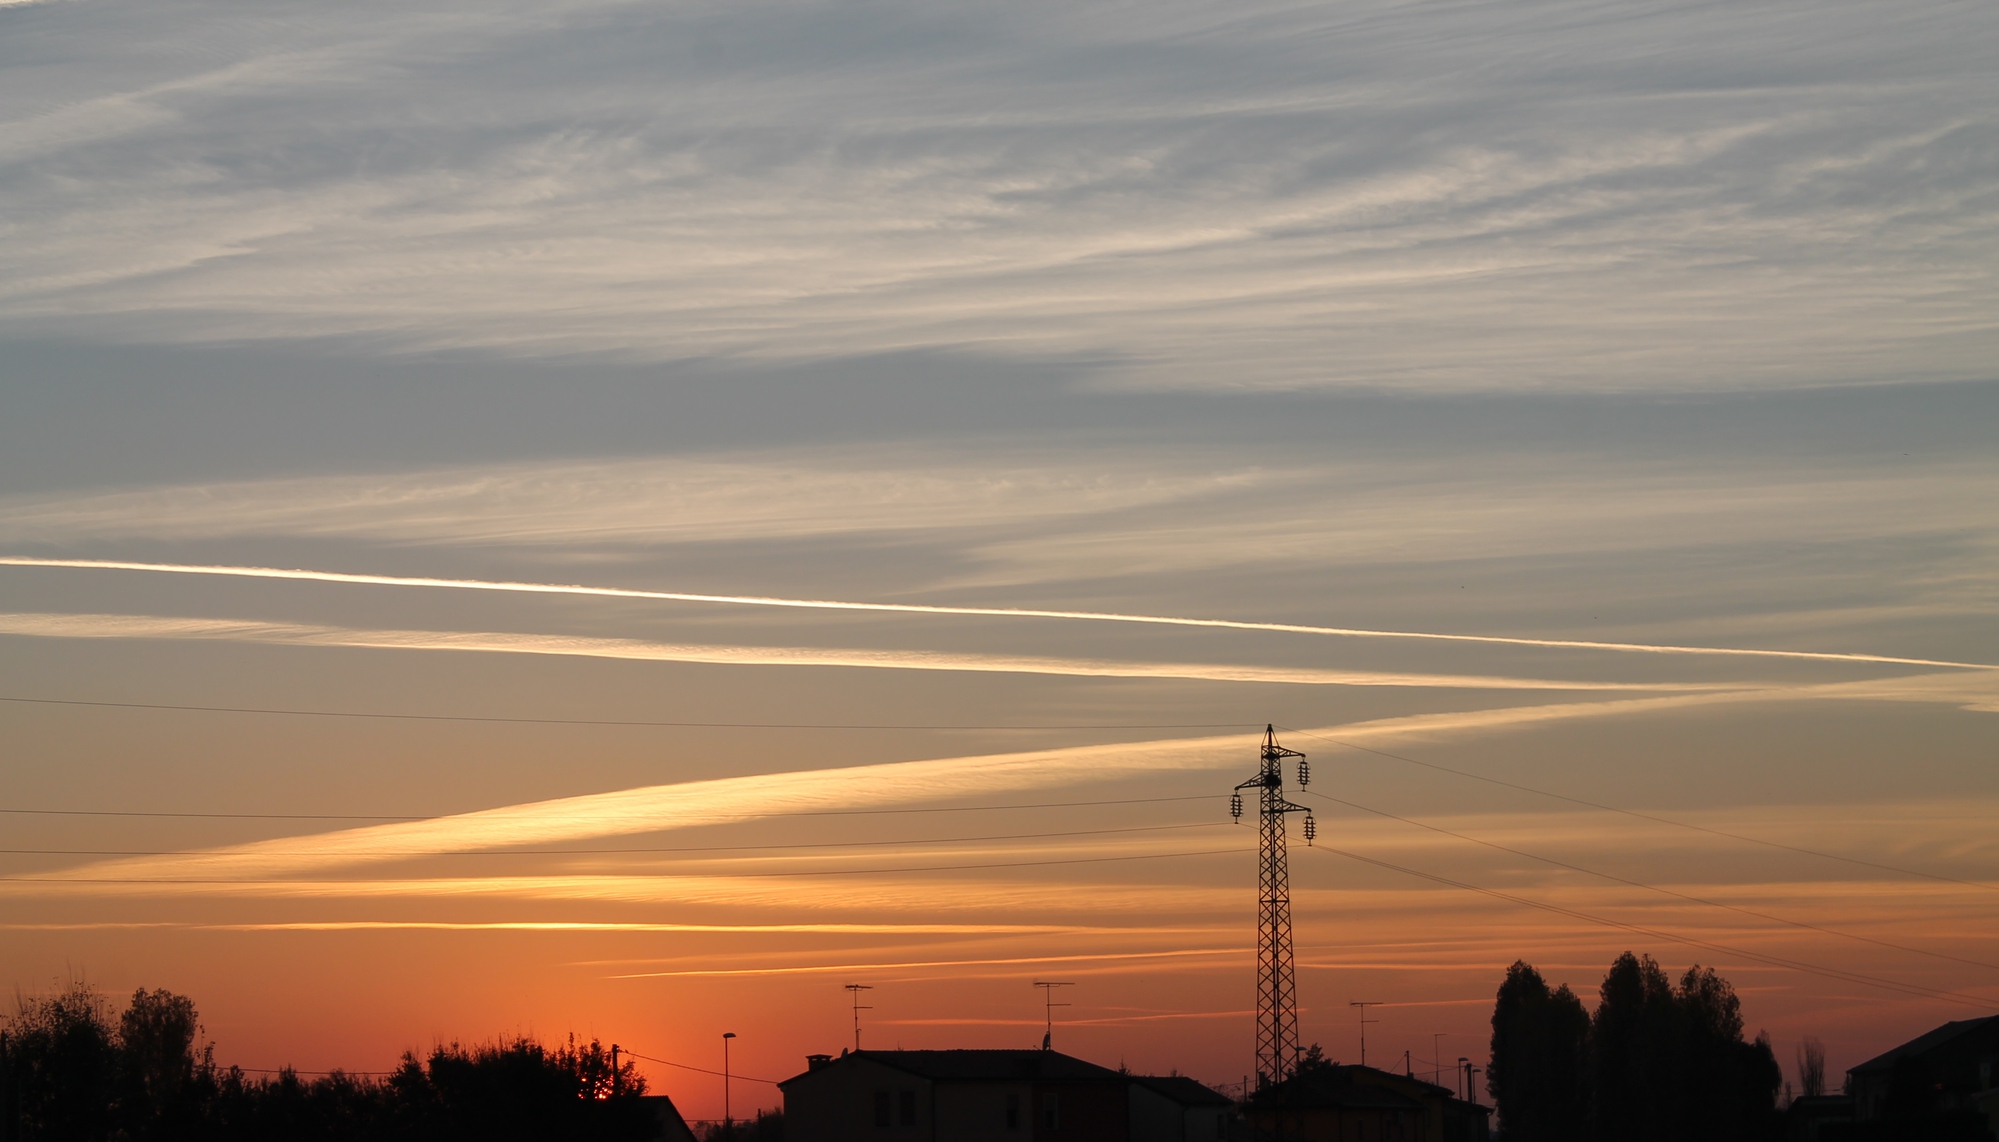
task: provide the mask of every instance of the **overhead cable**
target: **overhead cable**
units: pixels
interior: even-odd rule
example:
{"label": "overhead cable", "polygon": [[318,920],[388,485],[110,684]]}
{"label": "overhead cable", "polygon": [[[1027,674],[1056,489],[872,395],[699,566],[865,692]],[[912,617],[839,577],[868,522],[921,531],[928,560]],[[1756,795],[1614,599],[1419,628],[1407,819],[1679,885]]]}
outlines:
{"label": "overhead cable", "polygon": [[681,1069],[722,1077],[752,1081],[779,1086],[782,1080],[773,1080],[730,1072],[726,1072],[661,1059],[646,1055],[620,1047],[621,1052],[632,1057]]}
{"label": "overhead cable", "polygon": [[1771,966],[1922,998],[1947,1000],[1999,1011],[1999,1000],[1900,982],[1720,944],[1660,929],[1612,919],[1423,871],[1323,844],[1308,850],[1324,852],[1454,888],[1612,928],[1743,958]]}
{"label": "overhead cable", "polygon": [[1999,965],[1919,948],[1896,944],[1849,932],[1791,919],[1693,895],[1600,871],[1494,842],[1322,793],[1300,793],[1304,797],[1327,801],[1489,848],[1564,869],[1706,906],[1730,911],[1802,929],[1840,937],[1888,949],[1999,971]]}
{"label": "overhead cable", "polygon": [[1579,798],[1426,761],[1300,730],[1286,729],[1288,733],[1296,733],[1344,747],[1446,773],[1595,809],[1734,840],[1895,873],[1998,892],[1999,886],[1811,849],[1671,819]]}

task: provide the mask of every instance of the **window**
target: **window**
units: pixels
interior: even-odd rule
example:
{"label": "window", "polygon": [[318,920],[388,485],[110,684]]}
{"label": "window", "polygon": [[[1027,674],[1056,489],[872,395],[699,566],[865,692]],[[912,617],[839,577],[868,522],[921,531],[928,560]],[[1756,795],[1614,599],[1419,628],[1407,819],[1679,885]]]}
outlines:
{"label": "window", "polygon": [[1049,1131],[1060,1130],[1060,1118],[1059,1095],[1052,1093],[1048,1093],[1043,1096],[1041,1104],[1041,1129]]}
{"label": "window", "polygon": [[890,1094],[886,1091],[877,1091],[874,1095],[875,1124],[877,1128],[887,1128],[891,1126]]}
{"label": "window", "polygon": [[916,1092],[908,1090],[899,1092],[900,1126],[914,1126],[916,1122]]}
{"label": "window", "polygon": [[1020,1096],[1016,1093],[1006,1094],[1004,1119],[1006,1130],[1019,1130],[1020,1120]]}

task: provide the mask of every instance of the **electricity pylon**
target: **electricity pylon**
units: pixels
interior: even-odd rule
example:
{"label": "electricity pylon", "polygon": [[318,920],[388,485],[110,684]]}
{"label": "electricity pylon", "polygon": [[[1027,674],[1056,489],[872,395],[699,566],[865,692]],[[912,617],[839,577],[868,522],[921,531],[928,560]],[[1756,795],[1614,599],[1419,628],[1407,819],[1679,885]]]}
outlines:
{"label": "electricity pylon", "polygon": [[1284,796],[1282,759],[1299,758],[1298,775],[1301,788],[1309,783],[1309,769],[1303,754],[1277,745],[1273,726],[1268,726],[1261,751],[1261,769],[1256,776],[1238,785],[1231,799],[1231,814],[1239,820],[1243,809],[1241,790],[1258,789],[1261,850],[1258,962],[1258,1006],[1256,1060],[1259,1086],[1282,1081],[1299,1054],[1285,815],[1292,812],[1306,812],[1304,831],[1309,844],[1317,831],[1309,808],[1291,802]]}

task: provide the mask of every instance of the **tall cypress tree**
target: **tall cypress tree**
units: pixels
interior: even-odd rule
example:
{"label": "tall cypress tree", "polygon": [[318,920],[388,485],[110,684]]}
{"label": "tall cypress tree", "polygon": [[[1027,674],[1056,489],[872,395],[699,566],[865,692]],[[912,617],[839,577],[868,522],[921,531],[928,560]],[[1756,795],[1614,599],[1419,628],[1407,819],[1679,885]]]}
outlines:
{"label": "tall cypress tree", "polygon": [[1492,1021],[1492,1050],[1487,1083],[1499,1113],[1501,1137],[1508,1142],[1583,1142],[1586,1126],[1585,1054],[1590,1023],[1581,1003],[1565,985],[1551,992],[1536,968],[1516,960],[1499,990]]}

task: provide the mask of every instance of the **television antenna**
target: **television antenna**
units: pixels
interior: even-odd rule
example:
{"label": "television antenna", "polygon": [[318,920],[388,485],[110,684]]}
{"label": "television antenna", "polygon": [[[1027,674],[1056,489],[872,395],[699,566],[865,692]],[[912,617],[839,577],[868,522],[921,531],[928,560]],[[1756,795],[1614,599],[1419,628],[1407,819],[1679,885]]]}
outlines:
{"label": "television antenna", "polygon": [[1045,1030],[1042,1050],[1052,1050],[1052,1007],[1057,1006],[1070,1006],[1072,1004],[1052,1001],[1054,989],[1065,986],[1075,986],[1072,981],[1034,981],[1034,986],[1044,990]]}
{"label": "television antenna", "polygon": [[1383,1005],[1381,1001],[1351,1001],[1350,1006],[1358,1009],[1360,1017],[1360,1062],[1362,1066],[1366,1066],[1366,1038],[1365,1027],[1371,1023],[1379,1023],[1378,1019],[1370,1019],[1366,1017],[1366,1007]]}
{"label": "television antenna", "polygon": [[852,994],[853,1008],[853,1020],[854,1050],[858,1051],[860,1047],[860,1037],[859,1010],[872,1010],[870,1005],[860,1004],[861,992],[872,989],[871,985],[851,984],[843,985]]}

